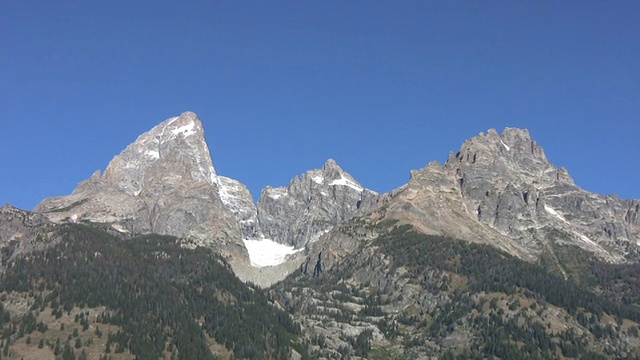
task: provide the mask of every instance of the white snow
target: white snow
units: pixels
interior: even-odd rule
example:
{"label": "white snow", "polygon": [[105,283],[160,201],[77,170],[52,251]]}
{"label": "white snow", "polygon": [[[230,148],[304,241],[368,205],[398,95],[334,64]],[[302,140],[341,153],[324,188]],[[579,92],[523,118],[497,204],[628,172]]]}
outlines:
{"label": "white snow", "polygon": [[273,199],[278,199],[286,195],[287,190],[283,188],[270,188],[266,193],[267,196]]}
{"label": "white snow", "polygon": [[179,117],[180,116],[176,116],[171,118],[170,118],[166,120],[166,124],[167,126],[171,124],[176,121]]}
{"label": "white snow", "polygon": [[324,179],[322,175],[316,175],[318,176],[312,177],[312,179],[313,181],[319,184],[322,184]]}
{"label": "white snow", "polygon": [[182,133],[184,137],[186,137],[190,135],[195,134],[194,127],[195,127],[195,123],[194,122],[190,122],[189,124],[182,126],[172,130],[172,134],[175,135]]}
{"label": "white snow", "polygon": [[[197,165],[200,175],[208,182],[213,185],[217,180],[216,178],[217,176],[209,155],[208,151],[205,143],[204,151],[201,149],[197,149],[192,153]],[[201,155],[205,155],[204,160]]]}
{"label": "white snow", "polygon": [[555,217],[568,224],[570,223],[561,215],[554,209],[545,204],[544,207],[547,212]]}
{"label": "white snow", "polygon": [[147,150],[146,152],[145,150],[145,155],[146,155],[152,158],[153,159],[159,159],[159,151],[155,150]]}
{"label": "white snow", "polygon": [[510,152],[510,147],[507,145],[501,140],[500,140],[502,144],[508,152],[509,150]]}
{"label": "white snow", "polygon": [[[570,224],[567,220],[554,209],[545,204],[544,207],[547,212],[567,224]],[[572,232],[583,241],[586,243],[591,245],[595,247],[601,248],[598,244],[587,237],[587,236],[576,231]]]}
{"label": "white snow", "polygon": [[243,184],[236,180],[222,176],[216,176],[216,181],[218,185],[218,193],[224,205],[235,214],[240,223],[251,223],[255,221],[255,207],[247,188]]}
{"label": "white snow", "polygon": [[583,240],[585,242],[594,246],[599,246],[595,242],[591,240],[586,236],[582,234],[579,234],[581,240]]}
{"label": "white snow", "polygon": [[281,264],[286,260],[287,256],[301,251],[302,249],[295,250],[293,246],[289,246],[281,244],[269,239],[249,240],[244,239],[243,241],[248,251],[252,266],[258,267],[275,266]]}
{"label": "white snow", "polygon": [[328,185],[337,186],[335,185],[340,185],[347,186],[361,193],[364,189],[360,186],[352,181],[346,178],[341,174],[341,178],[336,180],[334,180]]}
{"label": "white snow", "polygon": [[117,231],[121,233],[129,233],[129,231],[124,228],[119,224],[112,224],[111,227]]}
{"label": "white snow", "polygon": [[239,190],[236,185],[232,179],[225,177],[221,176],[217,176],[216,178],[218,186],[218,193],[223,203],[228,207],[234,208],[237,198],[237,194]]}

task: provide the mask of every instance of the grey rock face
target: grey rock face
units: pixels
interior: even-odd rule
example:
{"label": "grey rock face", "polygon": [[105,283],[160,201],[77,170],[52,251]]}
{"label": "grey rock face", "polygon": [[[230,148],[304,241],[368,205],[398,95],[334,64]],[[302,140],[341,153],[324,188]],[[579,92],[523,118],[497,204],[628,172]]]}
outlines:
{"label": "grey rock face", "polygon": [[[141,136],[110,162],[103,174],[99,171],[78,186],[71,195],[46,199],[34,210],[54,222],[87,222],[108,224],[116,231],[129,235],[152,233],[171,235],[185,239],[185,246],[201,245],[211,247],[228,257],[237,274],[247,279],[270,279],[270,274],[250,270],[248,254],[242,240],[270,238],[278,242],[303,247],[337,224],[365,211],[375,205],[377,194],[364,188],[331,159],[321,170],[313,170],[293,180],[288,188],[266,188],[257,207],[247,187],[235,179],[217,175],[205,140],[202,124],[195,114],[188,112],[180,116],[168,119]],[[290,272],[278,270],[278,280]],[[297,265],[286,268],[296,269]]]}
{"label": "grey rock face", "polygon": [[[312,272],[318,259],[328,264],[338,261],[360,243],[360,236],[370,237],[365,226],[358,233],[346,237],[351,240],[317,242],[324,234],[355,217],[367,215],[365,222],[374,224],[387,218],[410,224],[424,232],[491,244],[524,259],[535,260],[554,243],[577,245],[611,262],[624,262],[639,254],[640,228],[640,200],[622,200],[616,197],[589,193],[577,187],[566,170],[550,164],[543,150],[530,136],[527,130],[507,129],[500,135],[494,129],[466,141],[459,152],[451,155],[444,165],[434,162],[423,169],[412,172],[409,183],[383,196],[364,188],[331,159],[320,169],[310,171],[293,179],[288,187],[264,188],[257,206],[246,186],[239,182],[216,174],[204,136],[203,126],[194,113],[185,113],[178,117],[168,119],[141,136],[111,161],[103,175],[98,172],[78,186],[71,195],[45,199],[35,210],[53,222],[89,222],[106,223],[119,232],[128,234],[159,233],[184,238],[187,245],[205,245],[227,255],[237,272],[255,278],[270,278],[267,273],[254,274],[241,266],[249,266],[248,254],[242,240],[269,238],[279,243],[310,249],[313,263],[305,262]],[[290,270],[280,270],[278,279]],[[300,253],[294,260],[302,262]]]}
{"label": "grey rock face", "polygon": [[219,190],[219,194],[224,205],[234,214],[239,226],[241,234],[243,239],[257,239],[262,238],[257,217],[257,210],[252,195],[246,186],[237,180],[222,176],[218,176],[217,181]]}
{"label": "grey rock face", "polygon": [[494,130],[466,141],[459,153],[451,154],[445,166],[433,162],[424,169],[412,172],[411,181],[390,201],[389,216],[412,224],[427,233],[446,235],[473,241],[487,242],[523,258],[532,260],[538,257],[549,241],[574,244],[592,252],[609,261],[624,262],[630,253],[637,253],[640,230],[637,221],[638,201],[621,200],[616,197],[590,193],[576,186],[566,170],[549,163],[543,150],[530,136],[528,130],[508,129],[501,136]]}
{"label": "grey rock face", "polygon": [[43,215],[32,213],[18,209],[9,205],[4,205],[0,210],[0,274],[4,271],[6,264],[12,259],[18,255],[36,250],[43,249],[56,242],[52,235],[53,225]]}
{"label": "grey rock face", "polygon": [[[548,251],[553,255],[554,244],[577,246],[608,262],[625,263],[640,261],[640,200],[622,200],[616,197],[590,193],[576,186],[566,170],[549,163],[543,150],[531,138],[527,130],[506,129],[501,136],[494,130],[465,142],[459,152],[451,155],[444,166],[434,161],[421,170],[412,171],[409,183],[379,198],[377,207],[364,216],[342,223],[310,246],[305,260],[301,265],[301,271],[309,276],[323,276],[334,271],[347,261],[373,262],[365,256],[372,248],[371,241],[398,224],[408,224],[427,234],[440,235],[492,245],[524,260],[535,261]],[[367,279],[371,283],[384,284],[384,279]],[[558,265],[564,274],[563,264]],[[364,275],[375,273],[367,270]]]}
{"label": "grey rock face", "polygon": [[281,243],[292,245],[299,248],[317,240],[320,236],[335,226],[359,214],[364,214],[375,206],[380,195],[370,190],[366,189],[338,166],[334,160],[330,159],[321,169],[309,171],[301,176],[293,179],[288,187],[273,188],[268,187],[263,190],[257,208],[257,215],[261,230],[265,236]]}
{"label": "grey rock face", "polygon": [[191,245],[202,245],[216,248],[223,254],[245,260],[249,259],[242,243],[240,229],[232,211],[225,206],[219,193],[219,181],[205,140],[202,124],[194,113],[186,112],[180,116],[168,119],[141,136],[111,161],[103,175],[97,172],[88,180],[81,183],[70,196],[45,199],[35,210],[55,222],[72,221],[85,221],[112,224],[113,228],[119,231],[132,234],[154,233],[171,235],[183,238]]}

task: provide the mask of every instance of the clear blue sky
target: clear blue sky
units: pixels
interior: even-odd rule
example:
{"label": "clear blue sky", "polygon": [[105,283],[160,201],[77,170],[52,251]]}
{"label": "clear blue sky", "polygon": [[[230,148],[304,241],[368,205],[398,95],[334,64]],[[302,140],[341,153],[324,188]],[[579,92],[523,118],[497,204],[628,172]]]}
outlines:
{"label": "clear blue sky", "polygon": [[0,202],[31,210],[44,197],[67,194],[144,132],[165,119],[189,110],[198,113],[204,124],[217,173],[243,181],[256,196],[265,185],[281,186],[307,170],[320,167],[331,157],[365,186],[383,193],[407,182],[410,169],[419,169],[434,160],[445,161],[450,151],[457,151],[464,140],[490,128],[527,127],[555,165],[566,166],[578,185],[590,191],[640,199],[640,1],[121,1],[0,1]]}

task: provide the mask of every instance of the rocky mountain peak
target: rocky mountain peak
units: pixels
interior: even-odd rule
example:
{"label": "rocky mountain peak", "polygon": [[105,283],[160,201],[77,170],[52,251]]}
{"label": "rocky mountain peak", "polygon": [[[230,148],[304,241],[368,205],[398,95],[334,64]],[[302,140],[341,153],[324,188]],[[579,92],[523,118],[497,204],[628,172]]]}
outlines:
{"label": "rocky mountain peak", "polygon": [[73,221],[87,221],[113,224],[113,228],[124,233],[136,234],[155,233],[178,236],[196,244],[220,248],[223,254],[231,254],[247,259],[246,249],[242,246],[239,226],[231,210],[220,197],[229,193],[220,190],[220,182],[228,186],[229,181],[218,179],[205,138],[202,123],[194,113],[186,112],[178,116],[167,119],[140,136],[111,161],[102,175],[98,172],[78,186],[70,196],[45,199],[35,210],[56,222]]}
{"label": "rocky mountain peak", "polygon": [[335,160],[329,158],[322,168],[308,171],[301,176],[294,178],[288,186],[276,188],[268,187],[263,190],[257,206],[258,219],[262,230],[265,236],[281,243],[292,245],[298,248],[316,240],[321,235],[334,226],[369,208],[378,199],[378,194],[370,190],[366,189],[338,165]]}
{"label": "rocky mountain peak", "polygon": [[525,183],[551,183],[558,181],[573,185],[573,180],[564,168],[558,168],[549,162],[543,148],[532,139],[527,129],[506,128],[500,136],[495,129],[488,130],[487,134],[481,133],[477,136],[464,142],[459,152],[450,154],[445,167],[456,172],[460,178],[480,176],[486,178],[489,173],[492,177],[509,176],[519,177]]}
{"label": "rocky mountain peak", "polygon": [[343,169],[339,166],[335,160],[330,158],[326,162],[321,169],[323,173],[329,176],[333,175],[334,174],[339,174],[344,173]]}
{"label": "rocky mountain peak", "polygon": [[527,130],[508,128],[500,135],[494,129],[465,141],[459,152],[451,154],[444,166],[434,161],[421,170],[413,171],[410,181],[391,202],[389,213],[391,217],[410,223],[424,232],[489,243],[522,258],[535,260],[549,245],[549,241],[562,241],[574,244],[613,262],[623,261],[638,241],[639,230],[633,222],[625,221],[634,211],[633,203],[584,191],[577,186],[564,168],[559,168],[549,162],[544,151],[531,137]]}
{"label": "rocky mountain peak", "polygon": [[356,191],[361,192],[366,189],[354,179],[350,174],[345,171],[332,159],[328,159],[321,169],[317,169],[308,171],[299,178],[302,183],[309,184],[312,186],[346,186]]}
{"label": "rocky mountain peak", "polygon": [[180,177],[172,181],[203,181],[211,184],[215,183],[216,172],[212,162],[209,150],[204,137],[204,130],[201,122],[193,112],[185,112],[179,116],[167,119],[149,131],[141,135],[119,155],[114,158],[108,165],[102,180],[112,183],[130,195],[137,196],[146,187],[159,183],[157,177],[167,173],[172,177]]}

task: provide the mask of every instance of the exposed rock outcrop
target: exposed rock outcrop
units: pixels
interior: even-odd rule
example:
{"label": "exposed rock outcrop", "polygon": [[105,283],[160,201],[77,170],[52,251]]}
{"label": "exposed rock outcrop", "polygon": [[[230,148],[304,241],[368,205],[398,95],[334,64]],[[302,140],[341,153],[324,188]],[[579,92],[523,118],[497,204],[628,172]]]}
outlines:
{"label": "exposed rock outcrop", "polygon": [[214,167],[205,138],[202,124],[195,114],[187,112],[180,116],[168,119],[141,136],[111,161],[103,174],[99,171],[78,186],[71,195],[46,199],[34,210],[54,222],[87,222],[108,224],[113,229],[127,235],[154,233],[183,237],[186,246],[204,245],[227,256],[239,276],[265,285],[283,277],[298,266],[279,267],[272,272],[251,270],[248,252],[242,241],[268,239],[302,248],[336,225],[358,214],[363,214],[374,206],[379,195],[363,187],[331,159],[321,170],[313,170],[293,180],[288,188],[266,188],[257,207],[247,186],[236,180],[218,175]]}
{"label": "exposed rock outcrop", "polygon": [[158,233],[184,238],[188,245],[202,245],[215,248],[223,254],[245,261],[249,259],[241,240],[241,231],[233,213],[221,200],[219,181],[227,185],[226,179],[219,180],[212,162],[201,122],[194,113],[186,112],[179,116],[168,119],[141,136],[110,162],[104,174],[97,172],[88,180],[82,183],[68,196],[46,199],[34,209],[54,222],[69,221],[85,221],[111,224],[114,229],[131,234]]}
{"label": "exposed rock outcrop", "polygon": [[4,271],[6,264],[12,259],[20,254],[27,253],[31,251],[43,249],[57,241],[51,236],[53,225],[42,215],[18,209],[10,205],[6,204],[0,208],[0,274]]}
{"label": "exposed rock outcrop", "polygon": [[[245,185],[234,179],[217,175],[205,140],[202,124],[195,114],[187,112],[178,117],[168,119],[141,136],[111,161],[103,175],[98,171],[68,196],[46,199],[35,210],[54,222],[89,222],[110,224],[113,229],[126,234],[160,233],[183,238],[186,245],[205,245],[227,256],[239,274],[250,274],[242,278],[270,279],[268,272],[239,269],[250,264],[248,253],[242,241],[268,239],[297,248],[313,248],[310,254],[313,264],[302,261],[303,253],[290,257],[297,264],[315,267],[320,260],[320,271],[329,267],[321,261],[337,261],[359,246],[357,238],[371,238],[371,227],[386,220],[395,220],[412,225],[423,232],[490,244],[526,260],[535,261],[554,244],[572,244],[587,250],[608,261],[618,263],[632,261],[638,257],[640,236],[640,200],[627,200],[590,193],[578,187],[565,169],[550,164],[544,151],[531,137],[527,130],[507,128],[501,135],[492,130],[466,141],[459,152],[451,154],[444,165],[434,162],[420,170],[412,171],[409,183],[383,196],[366,189],[331,159],[320,169],[310,171],[292,180],[288,187],[264,188],[257,206]],[[339,229],[319,242],[323,235],[354,217],[360,217],[369,225],[359,228],[359,234],[346,235]],[[298,265],[273,269],[279,280]]]}
{"label": "exposed rock outcrop", "polygon": [[556,167],[548,161],[544,151],[530,136],[527,130],[507,128],[500,136],[494,129],[466,141],[459,152],[451,155],[444,166],[434,162],[422,170],[414,171],[408,184],[390,203],[389,217],[408,222],[427,233],[440,234],[473,241],[488,242],[520,257],[531,260],[539,257],[549,241],[573,244],[592,252],[609,261],[624,262],[629,254],[637,252],[640,230],[637,221],[637,201],[626,201],[613,196],[605,196],[588,192],[576,186],[566,169]]}
{"label": "exposed rock outcrop", "polygon": [[308,171],[300,177],[294,178],[288,187],[282,187],[276,188],[268,187],[263,190],[257,207],[257,211],[260,227],[265,236],[278,242],[292,245],[299,248],[317,240],[320,236],[335,226],[359,214],[363,214],[375,207],[379,197],[377,193],[365,188],[339,166],[334,160],[330,159],[321,169]]}

